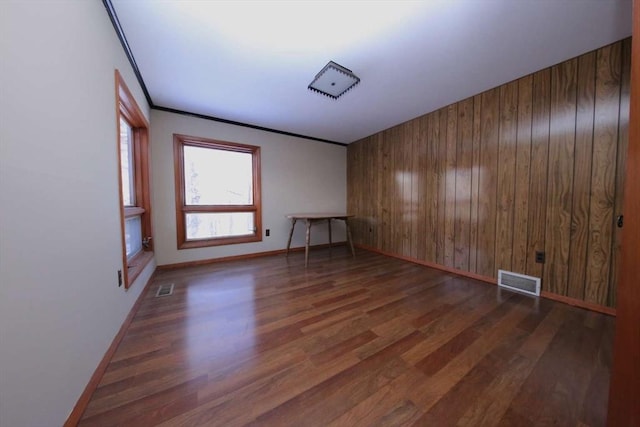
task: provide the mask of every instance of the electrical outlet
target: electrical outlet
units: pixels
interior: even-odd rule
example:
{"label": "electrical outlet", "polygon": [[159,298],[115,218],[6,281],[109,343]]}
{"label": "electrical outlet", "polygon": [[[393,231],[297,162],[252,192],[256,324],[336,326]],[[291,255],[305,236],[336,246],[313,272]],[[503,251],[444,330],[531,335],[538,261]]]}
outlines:
{"label": "electrical outlet", "polygon": [[266,229],[265,233],[266,237],[269,237],[270,235],[270,229]]}
{"label": "electrical outlet", "polygon": [[122,277],[122,270],[118,270],[117,274],[118,276],[118,286],[121,287],[123,282]]}
{"label": "electrical outlet", "polygon": [[536,251],[535,254],[535,262],[538,263],[545,263],[545,252],[543,251]]}

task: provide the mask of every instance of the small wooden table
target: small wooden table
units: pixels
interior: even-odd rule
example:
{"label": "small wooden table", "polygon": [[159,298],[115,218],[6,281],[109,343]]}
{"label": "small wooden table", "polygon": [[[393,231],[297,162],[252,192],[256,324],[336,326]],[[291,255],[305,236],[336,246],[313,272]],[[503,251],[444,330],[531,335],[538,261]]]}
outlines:
{"label": "small wooden table", "polygon": [[291,242],[295,225],[298,220],[304,220],[306,223],[305,259],[305,268],[308,264],[308,258],[310,238],[310,232],[312,223],[326,220],[328,224],[329,238],[329,245],[332,246],[331,225],[331,220],[341,220],[345,222],[347,240],[351,250],[352,255],[355,257],[355,253],[349,227],[348,219],[356,215],[336,213],[301,213],[299,214],[289,214],[285,216],[292,222],[287,245],[287,255],[288,257]]}

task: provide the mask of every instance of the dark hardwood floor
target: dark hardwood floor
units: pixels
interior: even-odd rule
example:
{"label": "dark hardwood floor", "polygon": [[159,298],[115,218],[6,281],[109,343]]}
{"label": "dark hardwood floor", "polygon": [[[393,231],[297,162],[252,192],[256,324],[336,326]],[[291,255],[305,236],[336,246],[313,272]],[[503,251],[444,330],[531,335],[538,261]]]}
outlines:
{"label": "dark hardwood floor", "polygon": [[[482,425],[525,426],[529,425],[596,426],[605,425],[614,318],[546,300],[500,291],[495,286],[360,250],[354,260],[345,247],[312,250],[307,270],[304,266],[304,253],[283,255],[158,272],[135,318],[91,400],[80,424],[84,426],[209,426],[255,425],[260,426],[359,426],[388,425],[417,426]],[[158,285],[175,283],[174,296],[155,298]]]}

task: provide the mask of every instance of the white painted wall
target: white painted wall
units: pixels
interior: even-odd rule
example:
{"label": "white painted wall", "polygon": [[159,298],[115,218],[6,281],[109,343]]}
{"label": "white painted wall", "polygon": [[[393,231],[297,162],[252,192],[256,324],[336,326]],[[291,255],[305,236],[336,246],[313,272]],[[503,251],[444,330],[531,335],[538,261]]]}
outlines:
{"label": "white painted wall", "polygon": [[[156,257],[159,265],[177,263],[274,250],[286,248],[290,224],[284,214],[300,212],[346,212],[346,147],[277,134],[193,117],[153,110],[151,139],[153,176],[152,203],[154,210],[154,228]],[[261,146],[263,229],[271,229],[271,237],[264,237],[262,242],[203,248],[177,250],[173,148],[173,133]],[[327,225],[319,224],[312,227],[311,244],[328,243]],[[304,246],[304,226],[300,222],[295,229],[292,247]],[[332,228],[334,241],[345,241],[343,222],[334,222]]]}
{"label": "white painted wall", "polygon": [[155,267],[150,265],[128,291],[117,287],[117,270],[122,268],[118,202],[114,69],[118,68],[147,116],[149,110],[102,3],[96,0],[83,1],[27,2],[2,0],[0,8],[0,426],[17,427],[57,426],[64,422]]}

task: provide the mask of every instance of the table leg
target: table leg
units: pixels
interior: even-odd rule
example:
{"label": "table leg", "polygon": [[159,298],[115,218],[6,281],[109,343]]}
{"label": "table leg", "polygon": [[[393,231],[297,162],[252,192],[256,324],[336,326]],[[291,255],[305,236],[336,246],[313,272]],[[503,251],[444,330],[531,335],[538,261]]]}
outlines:
{"label": "table leg", "polygon": [[349,226],[348,220],[346,217],[345,220],[344,218],[347,235],[347,239],[350,246],[351,252],[352,252],[352,256],[355,257],[355,253],[352,240],[351,234]]}
{"label": "table leg", "polygon": [[330,218],[326,221],[328,221],[328,229],[329,239],[329,243],[330,249],[332,246],[332,237],[331,222],[331,218]]}
{"label": "table leg", "polygon": [[306,221],[306,232],[305,253],[305,267],[307,267],[308,263],[309,246],[310,242],[310,233],[311,225],[312,221],[308,219]]}
{"label": "table leg", "polygon": [[287,245],[286,256],[288,257],[290,246],[295,225],[297,220],[296,218],[292,218],[292,222],[290,231]]}

